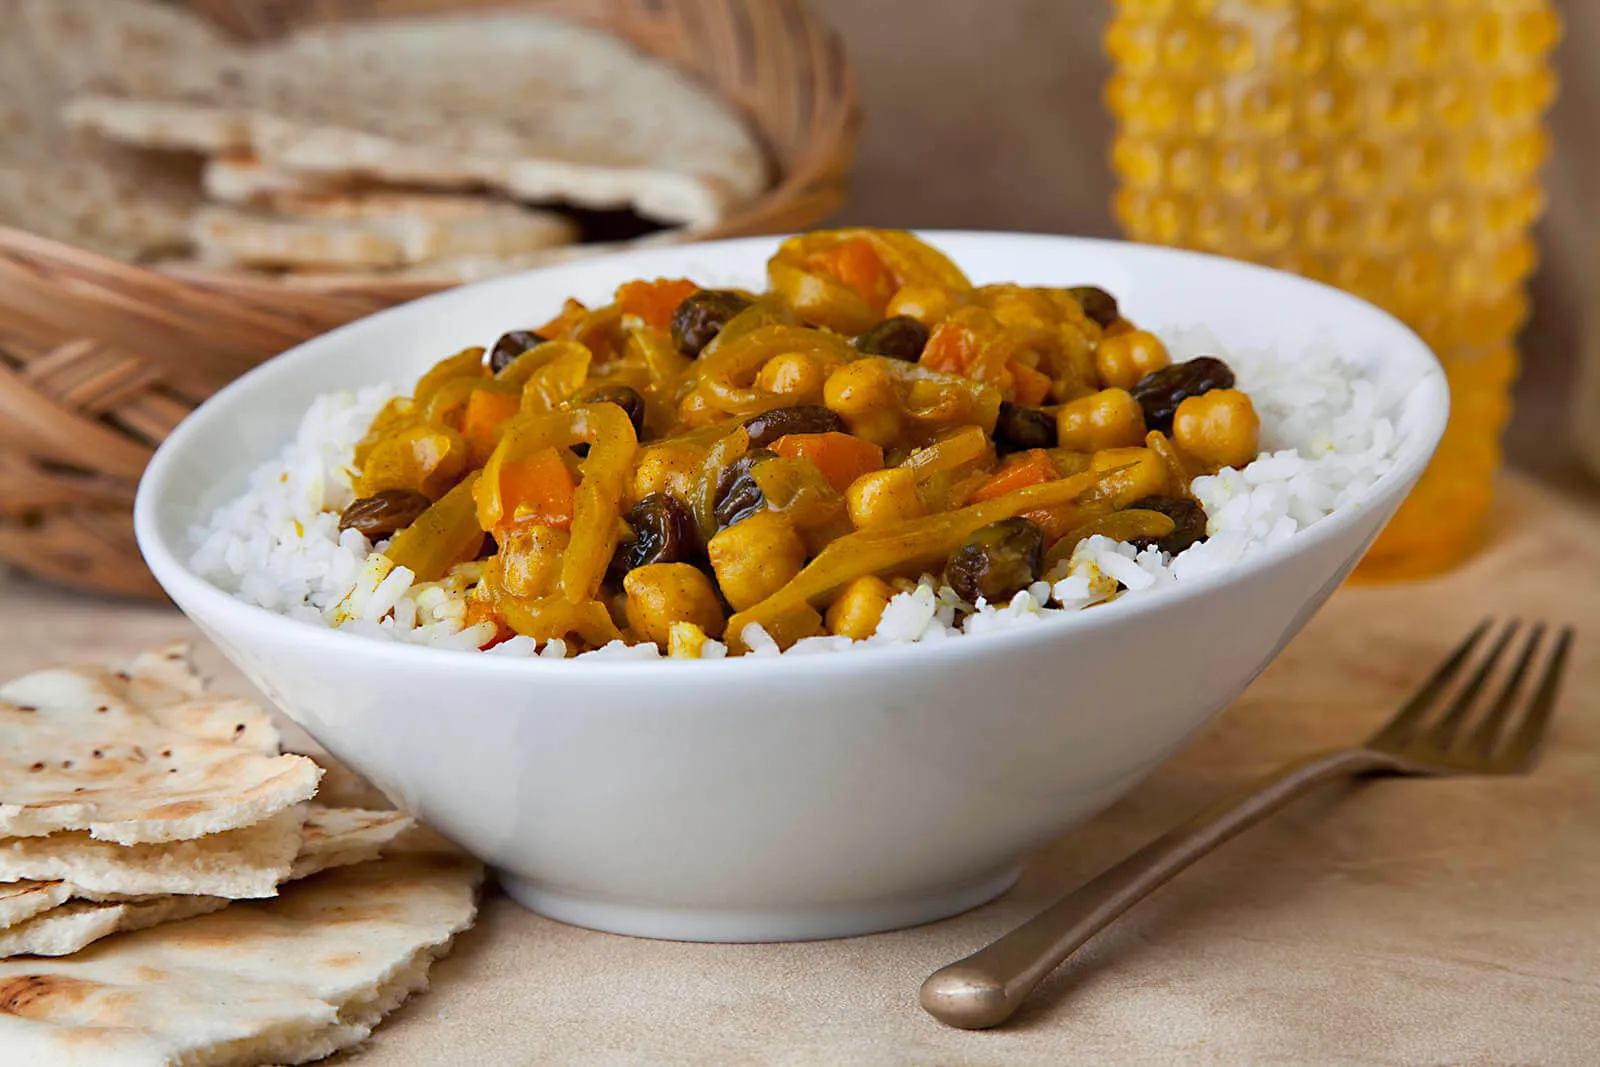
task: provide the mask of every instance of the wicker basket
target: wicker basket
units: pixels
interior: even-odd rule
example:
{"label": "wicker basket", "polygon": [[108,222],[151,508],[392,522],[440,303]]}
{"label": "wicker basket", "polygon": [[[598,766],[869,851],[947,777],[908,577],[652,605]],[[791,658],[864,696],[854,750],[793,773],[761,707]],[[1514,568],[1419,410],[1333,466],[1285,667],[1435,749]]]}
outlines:
{"label": "wicker basket", "polygon": [[[264,358],[346,321],[430,291],[414,283],[377,285],[323,292],[286,288],[266,278],[161,274],[0,226],[0,559],[51,580],[90,591],[130,596],[159,596],[134,544],[130,509],[138,478],[155,447],[203,398]],[[859,120],[855,78],[837,36],[798,0],[522,0],[518,4],[463,0],[190,0],[190,6],[242,36],[261,38],[310,22],[491,6],[520,6],[599,26],[695,74],[742,110],[764,137],[780,178],[766,194],[717,227],[714,236],[783,232],[812,224],[836,209],[843,198]]]}

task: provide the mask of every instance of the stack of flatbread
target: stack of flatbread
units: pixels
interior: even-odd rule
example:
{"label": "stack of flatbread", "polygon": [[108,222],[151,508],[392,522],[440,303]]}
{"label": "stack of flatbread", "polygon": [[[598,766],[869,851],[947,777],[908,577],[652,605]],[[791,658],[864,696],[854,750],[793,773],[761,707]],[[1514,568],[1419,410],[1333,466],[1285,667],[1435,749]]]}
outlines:
{"label": "stack of flatbread", "polygon": [[148,653],[123,670],[76,668],[41,671],[0,688],[0,1064],[87,1063],[301,1063],[360,1042],[385,1014],[426,983],[428,966],[474,918],[481,866],[403,816],[342,767],[325,770],[307,756],[285,754],[268,715],[250,702],[207,697],[182,647]]}
{"label": "stack of flatbread", "polygon": [[311,282],[333,279],[468,280],[614,247],[585,243],[573,212],[625,210],[661,226],[651,239],[668,241],[713,225],[763,190],[768,172],[757,139],[728,105],[671,67],[597,31],[511,8],[473,14],[369,21],[314,27],[263,45],[235,43],[181,7],[149,0],[0,0],[0,221],[124,258],[274,273]]}

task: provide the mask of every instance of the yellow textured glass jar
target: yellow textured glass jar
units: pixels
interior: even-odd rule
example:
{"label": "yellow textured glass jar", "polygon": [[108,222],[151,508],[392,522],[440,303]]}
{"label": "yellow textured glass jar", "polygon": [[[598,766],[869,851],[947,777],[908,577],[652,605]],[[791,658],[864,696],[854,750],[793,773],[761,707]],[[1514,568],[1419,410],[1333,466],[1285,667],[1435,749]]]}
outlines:
{"label": "yellow textured glass jar", "polygon": [[1105,44],[1116,68],[1106,98],[1118,126],[1112,157],[1119,184],[1114,210],[1127,234],[1136,240],[1189,247],[1269,264],[1334,284],[1388,309],[1416,329],[1441,357],[1451,381],[1453,404],[1451,425],[1430,470],[1362,565],[1367,575],[1411,576],[1449,567],[1470,549],[1490,500],[1516,365],[1514,339],[1527,311],[1524,283],[1537,262],[1531,231],[1545,204],[1539,173],[1550,148],[1543,118],[1557,91],[1549,55],[1562,30],[1551,0],[1116,0]]}

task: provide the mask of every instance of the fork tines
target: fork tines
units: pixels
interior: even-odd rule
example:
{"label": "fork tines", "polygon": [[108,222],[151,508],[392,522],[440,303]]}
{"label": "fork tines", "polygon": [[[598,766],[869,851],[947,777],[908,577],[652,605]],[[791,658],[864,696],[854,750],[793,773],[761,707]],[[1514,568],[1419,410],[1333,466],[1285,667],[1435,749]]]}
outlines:
{"label": "fork tines", "polygon": [[[1563,626],[1548,647],[1546,623],[1536,623],[1528,629],[1513,663],[1504,667],[1505,654],[1524,627],[1516,618],[1501,626],[1487,652],[1477,656],[1479,647],[1495,627],[1493,619],[1486,619],[1459,645],[1389,723],[1369,740],[1370,747],[1415,755],[1429,761],[1459,756],[1509,772],[1528,768],[1536,757],[1554,708],[1573,637],[1573,628]],[[1503,676],[1495,695],[1484,711],[1481,699],[1498,673]],[[1544,665],[1527,696],[1522,691],[1543,651]],[[1476,659],[1476,665],[1464,682],[1456,683]],[[1519,707],[1525,710],[1507,735]]]}

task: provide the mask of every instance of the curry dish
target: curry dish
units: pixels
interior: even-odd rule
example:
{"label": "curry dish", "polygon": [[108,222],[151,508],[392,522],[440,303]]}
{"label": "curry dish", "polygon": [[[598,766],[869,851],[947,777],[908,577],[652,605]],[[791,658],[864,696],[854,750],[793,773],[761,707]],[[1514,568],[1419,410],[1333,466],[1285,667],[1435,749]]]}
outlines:
{"label": "curry dish", "polygon": [[599,309],[570,300],[553,320],[445,358],[380,412],[355,452],[356,495],[339,526],[359,530],[422,583],[455,573],[470,578],[469,623],[493,622],[499,642],[518,634],[583,650],[621,639],[692,657],[709,638],[743,652],[746,627],[757,623],[782,646],[825,632],[862,640],[873,633],[899,579],[937,574],[967,603],[1002,603],[1063,564],[1082,539],[1098,534],[1176,554],[1206,535],[1206,514],[1188,492],[1192,477],[1256,458],[1260,420],[1226,364],[1208,356],[1173,365],[1161,340],[1126,319],[1103,289],[974,285],[941,253],[906,232],[853,229],[789,238],[769,262],[767,292],[704,289],[685,278],[628,281]]}

